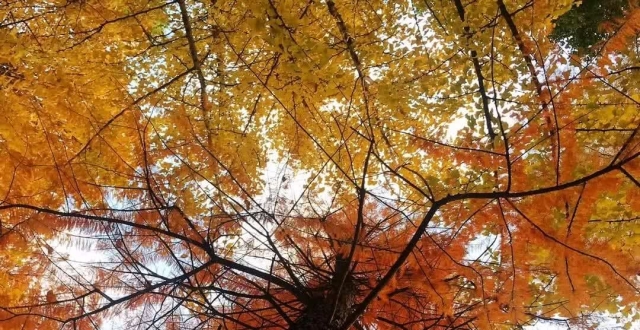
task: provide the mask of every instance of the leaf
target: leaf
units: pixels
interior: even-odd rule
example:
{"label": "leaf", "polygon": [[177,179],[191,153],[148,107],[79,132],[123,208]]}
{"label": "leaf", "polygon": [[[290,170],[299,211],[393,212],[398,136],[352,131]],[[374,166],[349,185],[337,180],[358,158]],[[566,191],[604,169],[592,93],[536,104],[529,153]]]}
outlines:
{"label": "leaf", "polygon": [[[604,29],[580,19],[608,9],[595,0],[574,8],[574,1],[481,0],[473,1],[304,1],[282,0],[226,1],[47,1],[5,2],[0,12],[0,329],[51,330],[70,326],[82,330],[110,323],[126,309],[123,328],[163,324],[170,329],[342,329],[357,324],[366,329],[427,328],[521,328],[556,317],[572,328],[588,328],[610,315],[610,323],[637,325],[640,192],[638,147],[640,59],[634,39],[640,29],[637,3],[605,16]],[[571,53],[558,37],[593,32],[608,37],[593,54]]]}
{"label": "leaf", "polygon": [[52,290],[48,290],[46,294],[46,299],[47,303],[53,303],[57,302],[57,298],[55,294]]}

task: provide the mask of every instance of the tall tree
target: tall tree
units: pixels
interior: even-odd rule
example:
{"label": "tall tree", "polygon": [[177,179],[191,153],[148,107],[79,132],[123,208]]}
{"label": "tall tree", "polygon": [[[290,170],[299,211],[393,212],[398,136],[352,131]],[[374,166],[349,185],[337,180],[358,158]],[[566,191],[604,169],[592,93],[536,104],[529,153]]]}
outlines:
{"label": "tall tree", "polygon": [[612,32],[591,60],[580,60],[549,39],[555,19],[572,7],[572,0],[383,1],[324,0],[172,1],[12,0],[0,4],[0,329],[98,329],[109,322],[126,329],[339,329],[517,328],[541,321],[592,327],[608,315],[629,326],[638,318],[640,235],[640,110],[638,33],[640,29],[640,10],[631,7],[623,18],[608,23]]}

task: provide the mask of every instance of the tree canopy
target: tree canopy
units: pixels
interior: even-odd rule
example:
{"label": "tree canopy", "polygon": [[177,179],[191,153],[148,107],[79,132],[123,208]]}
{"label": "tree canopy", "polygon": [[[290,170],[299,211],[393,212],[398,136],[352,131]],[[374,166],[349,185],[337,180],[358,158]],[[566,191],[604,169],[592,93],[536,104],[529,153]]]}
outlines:
{"label": "tree canopy", "polygon": [[624,18],[625,11],[628,11],[632,3],[637,4],[628,0],[585,0],[580,2],[576,2],[572,8],[561,16],[556,20],[554,29],[550,36],[552,39],[567,42],[570,46],[579,51],[584,51],[606,40],[615,32],[615,28],[611,28],[610,23]]}
{"label": "tree canopy", "polygon": [[640,9],[630,5],[621,17],[604,22],[607,33],[594,54],[584,60],[556,43],[553,35],[558,18],[572,8],[573,0],[397,0],[209,0],[0,0],[0,329],[259,329],[517,329],[543,321],[590,329],[610,318],[629,328],[639,317],[640,285],[640,62],[639,55]]}

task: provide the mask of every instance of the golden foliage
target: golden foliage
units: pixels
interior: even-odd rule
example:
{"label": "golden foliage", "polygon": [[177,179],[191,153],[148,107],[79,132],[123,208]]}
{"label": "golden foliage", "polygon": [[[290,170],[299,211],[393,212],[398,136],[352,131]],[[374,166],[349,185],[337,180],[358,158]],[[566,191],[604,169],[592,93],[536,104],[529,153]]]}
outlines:
{"label": "golden foliage", "polygon": [[554,19],[569,9],[573,1],[351,1],[252,0],[248,1],[21,0],[0,2],[0,329],[94,329],[107,322],[121,322],[124,328],[209,329],[335,329],[516,328],[544,320],[588,327],[608,312],[628,325],[638,317],[640,234],[640,138],[639,9],[634,9],[621,21],[607,25],[616,31],[593,60],[579,59],[548,39]]}

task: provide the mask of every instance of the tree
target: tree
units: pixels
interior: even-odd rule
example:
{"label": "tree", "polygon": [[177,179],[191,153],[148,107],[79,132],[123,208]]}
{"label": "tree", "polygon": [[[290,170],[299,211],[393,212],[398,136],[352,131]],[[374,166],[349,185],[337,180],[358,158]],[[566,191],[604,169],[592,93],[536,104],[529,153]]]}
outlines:
{"label": "tree", "polygon": [[556,19],[556,25],[551,36],[553,39],[565,41],[576,50],[588,50],[593,46],[607,39],[614,31],[603,27],[611,23],[624,17],[624,12],[629,10],[631,3],[626,0],[611,0],[605,1],[587,0],[576,4],[568,11]]}
{"label": "tree", "polygon": [[615,28],[593,59],[584,62],[549,40],[555,19],[570,9],[573,1],[353,1],[349,0],[155,1],[40,0],[3,2],[0,8],[0,222],[0,329],[96,329],[114,321],[129,329],[336,329],[517,328],[545,321],[592,328],[607,314],[630,326],[638,317],[640,247],[638,219],[640,215],[639,54],[635,44],[640,27],[640,11],[632,7],[624,18],[609,24]]}

